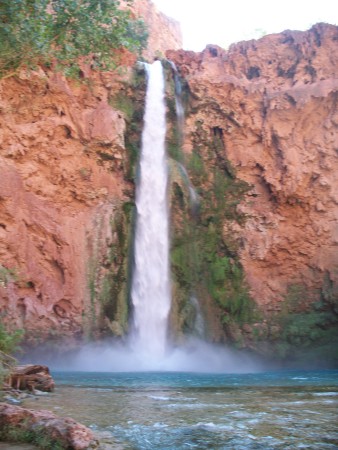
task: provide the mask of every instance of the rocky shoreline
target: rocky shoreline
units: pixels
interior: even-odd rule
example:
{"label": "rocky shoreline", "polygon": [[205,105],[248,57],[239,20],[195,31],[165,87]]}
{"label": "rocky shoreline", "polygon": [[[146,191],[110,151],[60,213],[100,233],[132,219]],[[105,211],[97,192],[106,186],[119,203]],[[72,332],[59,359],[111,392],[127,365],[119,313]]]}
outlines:
{"label": "rocky shoreline", "polygon": [[34,445],[38,448],[57,450],[74,450],[95,449],[99,448],[99,443],[93,433],[90,429],[71,418],[65,418],[59,417],[47,410],[35,410],[22,407],[12,403],[19,403],[29,395],[40,395],[43,393],[53,392],[55,385],[54,381],[47,366],[29,364],[15,367],[7,378],[3,391],[8,393],[4,397],[5,402],[0,402],[0,441],[20,443],[29,443]]}

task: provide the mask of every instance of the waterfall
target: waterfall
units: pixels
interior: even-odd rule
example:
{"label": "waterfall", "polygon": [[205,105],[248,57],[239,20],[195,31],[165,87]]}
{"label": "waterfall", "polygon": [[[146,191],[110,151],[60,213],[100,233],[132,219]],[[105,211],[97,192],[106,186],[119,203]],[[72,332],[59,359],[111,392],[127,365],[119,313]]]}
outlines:
{"label": "waterfall", "polygon": [[[184,138],[184,117],[185,113],[182,100],[182,87],[180,79],[177,68],[174,62],[169,60],[173,75],[175,90],[175,103],[177,120],[177,124],[179,139],[179,146],[182,147]],[[183,175],[184,180],[188,186],[192,211],[196,212],[199,206],[199,201],[198,196],[194,188],[191,183],[186,169],[182,163],[178,163],[179,168]]]}
{"label": "waterfall", "polygon": [[192,295],[194,296],[191,296],[190,301],[191,305],[194,307],[196,316],[195,317],[194,329],[193,330],[195,335],[200,338],[203,339],[205,336],[205,324],[200,305],[196,296]]}
{"label": "waterfall", "polygon": [[166,347],[168,317],[171,304],[171,294],[169,260],[169,213],[167,201],[168,171],[165,149],[166,119],[165,90],[164,76],[161,62],[157,61],[150,65],[145,65],[148,79],[144,120],[144,127],[142,135],[142,147],[140,161],[140,170],[136,193],[136,204],[137,210],[134,252],[134,267],[131,290],[131,297],[134,310],[133,316],[134,320],[132,338],[134,348],[149,359],[155,360],[164,356]]}
{"label": "waterfall", "polygon": [[[175,90],[175,100],[178,132],[179,136],[179,144],[182,148],[184,139],[184,115],[185,113],[182,100],[182,86],[177,68],[174,62],[170,61],[169,62],[171,66],[174,80]],[[178,162],[177,164],[183,179],[189,191],[191,213],[196,217],[197,217],[200,205],[200,203],[198,195],[190,180],[189,176],[185,167],[182,163]],[[194,327],[193,331],[196,336],[203,338],[205,334],[205,326],[200,304],[197,295],[193,292],[189,300],[190,304],[194,308],[195,316]]]}
{"label": "waterfall", "polygon": [[171,65],[174,80],[175,92],[175,103],[177,119],[179,136],[179,145],[181,146],[183,142],[184,115],[184,109],[182,101],[182,87],[176,65],[173,61],[169,61],[170,67]]}
{"label": "waterfall", "polygon": [[[60,370],[94,371],[119,372],[158,370],[194,372],[226,372],[243,371],[241,367],[254,367],[245,355],[241,358],[228,349],[213,345],[204,341],[206,329],[203,319],[202,310],[197,293],[192,291],[188,301],[193,309],[192,313],[194,320],[191,333],[181,345],[169,345],[167,341],[168,321],[171,304],[171,288],[169,262],[169,218],[168,195],[168,168],[165,150],[166,124],[165,85],[161,62],[157,61],[151,65],[143,64],[147,72],[147,88],[141,151],[136,193],[136,206],[137,212],[134,239],[134,267],[131,283],[131,300],[133,307],[133,322],[131,326],[130,339],[126,342],[94,342],[85,346],[68,360],[65,366],[53,365]],[[183,164],[177,163],[183,180],[189,190],[193,215],[198,213],[199,200]],[[184,110],[181,101],[178,75],[176,79],[177,114],[183,137]],[[191,247],[191,257],[194,258],[193,247]],[[191,234],[192,243],[195,235]]]}
{"label": "waterfall", "polygon": [[191,182],[188,174],[186,169],[184,165],[178,162],[178,166],[182,175],[182,177],[189,190],[190,204],[192,213],[196,215],[198,211],[200,204],[199,198],[197,193]]}

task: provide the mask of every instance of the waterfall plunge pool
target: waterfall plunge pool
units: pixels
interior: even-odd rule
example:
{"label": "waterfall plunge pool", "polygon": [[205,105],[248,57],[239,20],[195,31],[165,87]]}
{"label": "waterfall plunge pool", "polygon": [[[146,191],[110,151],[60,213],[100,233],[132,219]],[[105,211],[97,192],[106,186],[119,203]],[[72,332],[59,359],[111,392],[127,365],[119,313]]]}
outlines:
{"label": "waterfall plunge pool", "polygon": [[159,449],[163,450],[204,449],[288,449],[304,448],[316,450],[323,449],[338,449],[338,371],[303,371],[269,372],[249,374],[216,374],[181,372],[136,372],[116,373],[74,372],[53,372],[57,387],[55,393],[25,400],[24,406],[36,409],[49,409],[61,416],[69,416],[93,429],[109,449],[144,450]]}

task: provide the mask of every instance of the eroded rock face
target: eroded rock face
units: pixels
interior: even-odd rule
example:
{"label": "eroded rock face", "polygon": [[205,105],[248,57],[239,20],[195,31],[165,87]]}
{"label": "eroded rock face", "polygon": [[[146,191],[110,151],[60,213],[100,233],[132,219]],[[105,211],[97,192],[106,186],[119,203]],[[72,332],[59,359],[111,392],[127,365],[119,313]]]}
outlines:
{"label": "eroded rock face", "polygon": [[[291,286],[303,286],[304,293],[298,308],[305,311],[309,304],[318,301],[330,291],[331,298],[336,298],[338,278],[337,226],[338,212],[337,200],[338,184],[336,173],[338,169],[338,73],[337,69],[338,47],[338,30],[335,26],[319,24],[306,32],[286,32],[232,45],[227,52],[215,46],[209,46],[201,53],[168,51],[166,56],[176,63],[190,96],[185,129],[184,151],[189,156],[199,147],[202,158],[211,171],[213,163],[225,168],[229,161],[238,178],[250,184],[252,188],[237,207],[237,211],[246,215],[245,223],[224,221],[224,233],[232,233],[239,244],[239,253],[252,296],[265,312],[279,311]],[[211,148],[216,137],[221,146]]]}
{"label": "eroded rock face", "polygon": [[[90,263],[95,257],[94,253],[104,244],[105,250],[112,240],[110,223],[115,205],[125,198],[123,191],[129,185],[124,179],[123,170],[127,155],[124,141],[126,125],[124,112],[109,105],[116,92],[126,89],[118,73],[91,74],[93,86],[68,82],[62,75],[40,71],[28,75],[23,70],[19,78],[10,78],[1,82],[0,191],[0,260],[2,268],[11,272],[6,282],[2,279],[0,290],[2,319],[14,328],[24,328],[33,343],[38,336],[40,340],[58,334],[75,338],[83,332],[83,325],[90,303],[89,291]],[[125,61],[127,70],[123,80],[128,79],[134,59],[128,57]]]}

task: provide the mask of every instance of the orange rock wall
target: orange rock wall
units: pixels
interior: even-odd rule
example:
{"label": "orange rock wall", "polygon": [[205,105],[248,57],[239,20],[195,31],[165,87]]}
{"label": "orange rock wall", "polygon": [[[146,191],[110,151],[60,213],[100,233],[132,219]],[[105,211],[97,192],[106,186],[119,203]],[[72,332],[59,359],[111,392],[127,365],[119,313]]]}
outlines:
{"label": "orange rock wall", "polygon": [[[125,156],[124,138],[125,122],[122,113],[109,106],[108,97],[112,87],[116,88],[120,84],[115,74],[99,77],[93,89],[82,85],[67,82],[62,76],[40,71],[29,75],[27,80],[24,70],[18,79],[10,78],[1,82],[0,225],[0,259],[2,266],[16,271],[15,282],[0,286],[1,306],[1,316],[14,327],[24,327],[31,336],[40,335],[52,336],[56,331],[73,336],[82,332],[82,317],[88,307],[88,265],[91,243],[102,228],[109,238],[109,219],[112,213],[112,205],[122,198],[124,184],[121,169]],[[102,160],[98,154],[103,149],[112,156],[109,162]]]}
{"label": "orange rock wall", "polygon": [[240,244],[240,257],[252,295],[260,306],[267,311],[279,310],[289,285],[301,284],[309,291],[304,303],[314,301],[323,287],[324,277],[330,285],[338,282],[338,236],[337,232],[338,206],[337,196],[338,144],[338,27],[319,24],[307,32],[286,32],[236,44],[227,51],[210,45],[201,53],[168,51],[167,56],[176,63],[182,77],[188,86],[190,101],[186,123],[184,149],[189,154],[193,149],[194,136],[202,130],[204,134],[205,153],[204,158],[207,162],[207,150],[214,130],[221,134],[223,143],[223,157],[230,161],[238,177],[252,185],[252,189],[237,208],[248,216],[244,225],[224,223],[224,232],[231,231]]}

